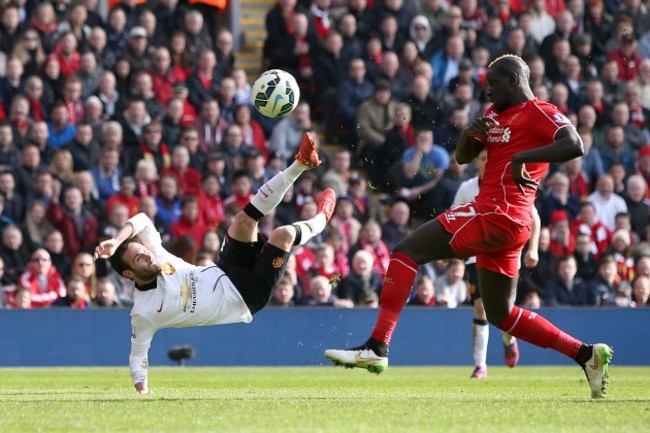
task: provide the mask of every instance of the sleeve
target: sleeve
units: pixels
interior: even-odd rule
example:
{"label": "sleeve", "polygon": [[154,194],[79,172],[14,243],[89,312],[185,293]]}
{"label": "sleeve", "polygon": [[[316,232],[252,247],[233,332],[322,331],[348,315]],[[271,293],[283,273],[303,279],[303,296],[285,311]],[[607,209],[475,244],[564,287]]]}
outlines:
{"label": "sleeve", "polygon": [[571,121],[553,105],[546,103],[542,104],[536,103],[535,105],[538,109],[538,115],[532,117],[530,124],[533,125],[538,135],[545,138],[548,144],[554,141],[557,131],[565,127],[573,127]]}
{"label": "sleeve", "polygon": [[166,252],[162,246],[162,241],[159,233],[156,229],[151,220],[147,215],[141,212],[130,218],[127,222],[131,224],[133,228],[133,232],[132,237],[138,236],[143,243],[148,248],[157,256],[165,254]]}
{"label": "sleeve", "polygon": [[131,349],[129,360],[129,366],[131,375],[134,385],[143,382],[147,383],[148,377],[148,351],[150,347],[153,336],[156,331],[155,327],[146,319],[139,315],[132,316]]}

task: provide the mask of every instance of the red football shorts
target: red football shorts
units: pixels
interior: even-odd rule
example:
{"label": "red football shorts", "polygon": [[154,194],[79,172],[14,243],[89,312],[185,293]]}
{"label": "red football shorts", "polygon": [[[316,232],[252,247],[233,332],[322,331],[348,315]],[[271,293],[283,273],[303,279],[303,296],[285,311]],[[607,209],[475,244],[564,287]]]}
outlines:
{"label": "red football shorts", "polygon": [[488,206],[471,202],[450,209],[437,217],[445,230],[453,235],[450,246],[459,258],[465,259],[473,256],[477,258],[476,267],[490,270],[513,278],[518,275],[521,253],[523,248],[530,236],[530,228],[526,222],[515,218],[503,212],[496,206]]}

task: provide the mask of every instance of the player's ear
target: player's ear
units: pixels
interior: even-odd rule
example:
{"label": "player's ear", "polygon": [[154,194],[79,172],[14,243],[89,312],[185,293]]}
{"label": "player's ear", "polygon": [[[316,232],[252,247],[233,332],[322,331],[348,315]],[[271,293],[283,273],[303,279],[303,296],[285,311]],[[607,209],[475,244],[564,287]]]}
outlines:
{"label": "player's ear", "polygon": [[134,274],[131,270],[126,270],[122,272],[122,276],[128,279],[133,280]]}

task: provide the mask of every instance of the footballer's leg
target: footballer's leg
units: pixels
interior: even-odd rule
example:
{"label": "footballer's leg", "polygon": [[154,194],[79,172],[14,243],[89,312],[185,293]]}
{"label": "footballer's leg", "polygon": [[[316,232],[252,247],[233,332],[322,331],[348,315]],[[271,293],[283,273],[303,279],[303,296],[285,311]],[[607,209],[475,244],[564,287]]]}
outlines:
{"label": "footballer's leg", "polygon": [[255,242],[257,238],[257,223],[280,203],[286,192],[304,171],[316,168],[321,164],[318,154],[318,145],[314,136],[307,131],[304,135],[294,161],[290,166],[277,174],[260,187],[258,191],[251,201],[235,218],[228,230],[228,236],[240,242]]}
{"label": "footballer's leg", "polygon": [[456,256],[450,246],[452,234],[445,230],[440,222],[436,219],[422,225],[403,241],[397,245],[392,253],[383,288],[381,294],[380,311],[373,331],[370,338],[363,345],[347,349],[329,349],[324,352],[325,357],[331,360],[334,364],[351,368],[363,368],[371,372],[379,374],[388,368],[388,347],[400,314],[412,290],[419,265],[435,260],[448,258]]}
{"label": "footballer's leg", "polygon": [[472,343],[473,355],[475,367],[470,377],[476,379],[482,379],[487,378],[487,365],[486,361],[489,336],[489,323],[487,320],[481,297],[473,301],[474,316],[472,330]]}
{"label": "footballer's leg", "polygon": [[317,200],[317,214],[311,219],[274,229],[268,240],[262,247],[258,258],[249,271],[250,275],[247,280],[242,279],[243,283],[236,286],[253,315],[266,306],[285,270],[292,247],[299,244],[304,245],[314,236],[322,232],[333,214],[336,202],[336,195],[333,189],[329,188],[320,194]]}
{"label": "footballer's leg", "polygon": [[[575,360],[583,369],[590,385],[592,398],[606,398],[608,379],[608,369],[613,353],[610,347],[601,343],[592,345],[586,344],[561,330],[537,313],[514,306],[513,302],[517,279],[499,273],[493,270],[481,268],[479,263],[478,275],[487,317],[490,322],[506,333],[542,348],[551,348]],[[499,260],[499,255],[491,255],[490,260]]]}

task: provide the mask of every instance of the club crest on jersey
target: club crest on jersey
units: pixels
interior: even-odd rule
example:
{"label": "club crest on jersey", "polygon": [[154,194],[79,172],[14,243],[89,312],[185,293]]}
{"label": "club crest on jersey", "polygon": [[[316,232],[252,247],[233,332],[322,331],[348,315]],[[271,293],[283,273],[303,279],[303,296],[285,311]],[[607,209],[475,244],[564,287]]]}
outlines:
{"label": "club crest on jersey", "polygon": [[281,257],[276,257],[272,262],[272,264],[273,268],[278,269],[284,264],[284,259]]}
{"label": "club crest on jersey", "polygon": [[164,263],[162,264],[161,265],[161,273],[164,275],[168,275],[166,276],[172,275],[176,272],[175,268],[170,264],[168,263]]}

